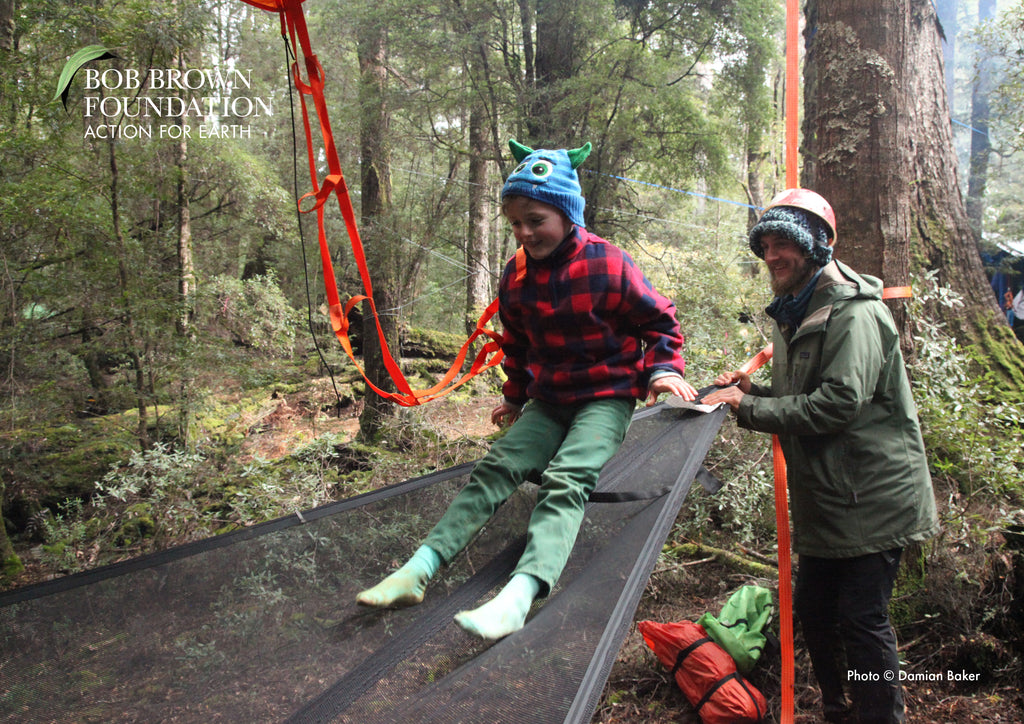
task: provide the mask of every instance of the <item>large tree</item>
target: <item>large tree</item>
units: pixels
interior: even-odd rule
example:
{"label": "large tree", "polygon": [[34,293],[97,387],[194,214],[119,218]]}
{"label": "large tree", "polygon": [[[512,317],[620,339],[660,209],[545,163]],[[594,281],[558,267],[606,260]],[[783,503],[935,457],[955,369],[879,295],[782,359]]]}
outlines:
{"label": "large tree", "polygon": [[[398,317],[394,311],[399,305],[395,240],[389,230],[392,201],[390,118],[385,91],[387,84],[387,29],[381,17],[369,12],[361,19],[357,31],[357,46],[360,74],[359,95],[361,112],[360,125],[361,159],[361,224],[367,250],[367,264],[374,282],[374,299],[377,315],[372,314],[368,304],[364,304],[363,353],[365,372],[369,380],[382,389],[394,389],[384,362],[388,349],[397,357],[398,343]],[[377,437],[384,419],[391,414],[393,404],[385,398],[368,393],[360,422],[360,435],[369,441]]]}
{"label": "large tree", "polygon": [[[905,286],[912,271],[937,270],[939,282],[960,293],[968,308],[951,313],[947,320],[964,341],[982,343],[1002,372],[1020,384],[1024,378],[1020,357],[999,352],[1001,345],[1016,345],[986,280],[960,190],[943,71],[940,29],[930,0],[809,0],[806,9],[806,69],[803,184],[820,192],[833,203],[838,219],[838,256],[863,271],[881,277],[887,286]],[[892,302],[895,315],[906,325],[901,302]]]}
{"label": "large tree", "polygon": [[[978,240],[982,238],[986,190],[988,181],[989,163],[991,153],[990,128],[990,110],[989,95],[992,81],[990,61],[981,50],[976,53],[971,96],[971,135],[969,173],[966,207],[969,218]],[[996,4],[995,0],[979,0],[978,9],[978,23],[990,23],[995,18]]]}

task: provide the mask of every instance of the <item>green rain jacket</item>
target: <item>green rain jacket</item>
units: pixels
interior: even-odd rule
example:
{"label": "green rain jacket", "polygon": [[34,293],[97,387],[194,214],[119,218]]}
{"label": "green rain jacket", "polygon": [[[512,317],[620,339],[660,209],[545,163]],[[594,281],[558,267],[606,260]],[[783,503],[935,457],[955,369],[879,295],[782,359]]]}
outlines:
{"label": "green rain jacket", "polygon": [[833,261],[822,270],[802,324],[794,331],[775,324],[771,388],[756,386],[741,400],[736,415],[741,426],[778,435],[785,455],[793,529],[792,542],[795,553],[827,558],[848,558],[900,547],[929,538],[938,531],[937,513],[921,433],[894,323],[881,298],[882,284],[877,278],[859,275],[841,262]]}

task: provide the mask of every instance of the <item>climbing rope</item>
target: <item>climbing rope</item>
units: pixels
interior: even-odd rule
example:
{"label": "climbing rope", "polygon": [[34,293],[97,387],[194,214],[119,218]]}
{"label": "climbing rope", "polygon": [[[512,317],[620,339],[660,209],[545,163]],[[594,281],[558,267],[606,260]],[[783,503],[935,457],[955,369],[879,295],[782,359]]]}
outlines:
{"label": "climbing rope", "polygon": [[[305,80],[297,59],[291,66],[291,79],[299,93],[312,189],[298,200],[299,212],[316,214],[319,244],[326,296],[333,330],[342,347],[370,388],[380,396],[404,406],[414,406],[445,395],[468,381],[475,375],[500,363],[503,357],[498,334],[486,326],[497,311],[498,303],[496,299],[484,310],[473,331],[458,352],[450,368],[436,384],[427,389],[413,389],[389,348],[376,306],[364,247],[358,228],[349,190],[342,171],[330,123],[324,94],[325,78],[323,68],[312,50],[302,6],[303,0],[241,0],[260,9],[278,13],[281,21],[281,35],[290,43],[296,58],[302,57],[305,68]],[[340,299],[325,230],[325,204],[332,195],[336,197],[344,221],[363,288],[363,294],[353,296],[342,306]],[[351,311],[362,302],[366,302],[375,324],[385,369],[398,392],[385,390],[370,379],[354,353],[349,334]],[[321,157],[314,148],[307,96],[312,99],[321,135],[323,157],[327,161],[328,173],[321,181],[317,168],[317,159]],[[466,372],[462,372],[472,347],[482,337],[488,338],[477,352]]]}

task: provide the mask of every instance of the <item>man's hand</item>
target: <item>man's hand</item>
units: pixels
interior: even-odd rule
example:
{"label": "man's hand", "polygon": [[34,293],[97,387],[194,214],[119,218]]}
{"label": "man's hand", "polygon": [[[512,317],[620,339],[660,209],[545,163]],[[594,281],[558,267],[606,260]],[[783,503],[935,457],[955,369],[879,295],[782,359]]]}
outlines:
{"label": "man's hand", "polygon": [[740,402],[744,396],[750,392],[751,382],[748,374],[741,371],[732,371],[721,374],[714,380],[714,384],[722,389],[716,390],[705,396],[701,401],[705,404],[712,405],[724,402],[730,406],[733,411],[737,410]]}
{"label": "man's hand", "polygon": [[679,396],[686,400],[691,401],[695,400],[698,394],[696,389],[681,377],[673,374],[659,377],[651,382],[649,386],[649,393],[646,402],[646,406],[650,407],[656,403],[658,398],[662,393],[666,393]]}

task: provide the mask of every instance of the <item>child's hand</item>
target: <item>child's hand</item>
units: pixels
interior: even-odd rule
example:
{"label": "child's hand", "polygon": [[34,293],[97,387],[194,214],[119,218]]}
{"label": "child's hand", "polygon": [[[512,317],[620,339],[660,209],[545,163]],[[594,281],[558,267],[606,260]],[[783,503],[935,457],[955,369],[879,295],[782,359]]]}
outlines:
{"label": "child's hand", "polygon": [[499,427],[512,425],[518,419],[522,412],[522,406],[512,404],[507,401],[503,400],[497,407],[492,410],[491,417],[492,423]]}
{"label": "child's hand", "polygon": [[697,390],[680,376],[674,375],[667,375],[658,378],[652,381],[649,386],[649,392],[646,403],[648,407],[655,404],[660,394],[665,393],[681,397],[685,400],[692,401],[696,399],[698,394]]}

